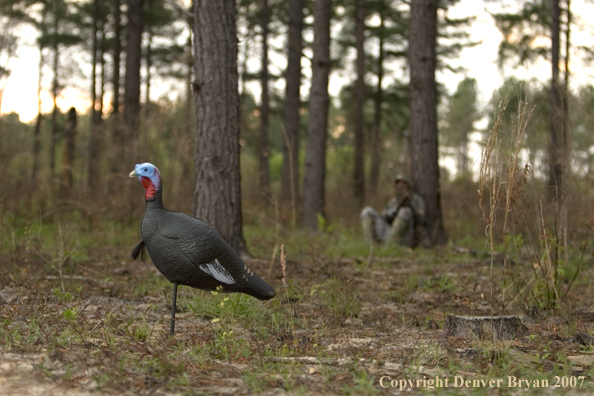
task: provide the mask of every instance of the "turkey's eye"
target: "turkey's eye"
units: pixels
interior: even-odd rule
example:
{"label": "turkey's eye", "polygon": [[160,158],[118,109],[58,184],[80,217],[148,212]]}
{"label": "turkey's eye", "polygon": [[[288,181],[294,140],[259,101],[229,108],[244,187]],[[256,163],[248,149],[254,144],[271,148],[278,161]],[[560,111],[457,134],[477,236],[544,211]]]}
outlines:
{"label": "turkey's eye", "polygon": [[144,172],[148,172],[146,171],[149,169],[145,168],[143,170]]}

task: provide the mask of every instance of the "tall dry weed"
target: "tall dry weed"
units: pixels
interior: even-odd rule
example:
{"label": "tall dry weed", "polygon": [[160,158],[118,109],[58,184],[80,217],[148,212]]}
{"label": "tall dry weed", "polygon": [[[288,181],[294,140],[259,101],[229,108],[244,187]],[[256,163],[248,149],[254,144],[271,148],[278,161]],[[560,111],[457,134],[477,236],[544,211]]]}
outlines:
{"label": "tall dry weed", "polygon": [[[533,185],[543,182],[534,178],[533,164],[522,159],[526,133],[534,107],[527,91],[523,96],[518,97],[518,111],[510,128],[511,132],[505,140],[500,138],[500,131],[508,126],[503,123],[509,98],[502,101],[497,112],[493,127],[489,133],[481,153],[478,196],[483,219],[486,224],[486,232],[490,255],[490,282],[491,314],[497,313],[504,314],[515,305],[529,313],[544,309],[550,310],[559,307],[563,299],[569,292],[580,269],[587,241],[580,248],[581,253],[577,267],[570,265],[566,234],[563,230],[565,223],[560,220],[565,210],[565,200],[556,201],[554,211],[544,210],[541,198],[536,193],[529,194],[525,189],[529,182]],[[496,279],[495,272],[499,261],[502,265],[502,279]],[[496,227],[498,217],[502,217],[501,228]],[[573,272],[570,278],[566,276],[567,271]]]}

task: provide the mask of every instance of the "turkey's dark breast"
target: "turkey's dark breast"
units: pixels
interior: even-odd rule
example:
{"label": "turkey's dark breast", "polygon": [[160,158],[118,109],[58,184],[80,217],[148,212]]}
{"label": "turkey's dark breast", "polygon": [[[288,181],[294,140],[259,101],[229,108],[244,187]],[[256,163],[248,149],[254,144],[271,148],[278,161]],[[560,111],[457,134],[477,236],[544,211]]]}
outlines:
{"label": "turkey's dark breast", "polygon": [[[151,208],[146,211],[141,224],[141,234],[147,250],[153,262],[159,271],[171,282],[205,290],[214,290],[218,287],[222,287],[223,292],[241,292],[260,299],[271,299],[275,294],[274,290],[256,274],[250,270],[236,252],[207,224],[201,220],[182,213],[173,212],[160,208]],[[218,280],[210,274],[201,269],[201,265],[213,265],[222,266],[226,272],[227,279],[233,278],[225,283]]]}

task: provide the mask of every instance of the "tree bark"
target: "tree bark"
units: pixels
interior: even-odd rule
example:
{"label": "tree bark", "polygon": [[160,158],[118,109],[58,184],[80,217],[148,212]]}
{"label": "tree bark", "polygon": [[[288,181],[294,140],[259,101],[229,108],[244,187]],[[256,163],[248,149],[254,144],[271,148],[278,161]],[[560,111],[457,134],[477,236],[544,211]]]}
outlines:
{"label": "tree bark", "polygon": [[330,65],[330,56],[329,52],[330,38],[331,0],[316,0],[314,4],[314,33],[312,71],[312,80],[310,92],[309,111],[306,146],[304,182],[304,194],[302,220],[302,225],[314,230],[318,230],[318,215],[324,216],[325,193],[324,189],[329,98],[328,91],[328,84]]}
{"label": "tree bark", "polygon": [[551,15],[552,19],[551,30],[551,63],[552,67],[551,88],[550,132],[551,134],[550,157],[549,182],[549,199],[551,202],[556,201],[563,197],[565,186],[565,172],[567,164],[566,158],[567,152],[567,136],[565,128],[565,119],[562,89],[559,79],[560,67],[559,69],[560,57],[560,7],[559,0],[552,0],[551,5]]}
{"label": "tree bark", "polygon": [[426,208],[426,224],[431,242],[435,244],[444,244],[447,239],[443,225],[440,196],[438,153],[437,114],[436,110],[437,100],[437,91],[435,78],[436,56],[437,16],[438,0],[413,0],[411,4],[411,10],[408,53],[410,73],[410,125],[409,146],[411,163],[410,170],[410,176],[418,192],[425,202]]}
{"label": "tree bark", "polygon": [[89,155],[88,170],[88,178],[87,183],[93,196],[99,187],[99,144],[101,139],[99,135],[100,131],[99,126],[102,116],[100,112],[100,95],[97,95],[97,69],[99,46],[99,41],[98,36],[99,30],[98,26],[100,16],[99,12],[100,8],[99,0],[94,0],[92,50],[92,60],[91,93],[92,104],[91,111],[91,125],[89,145],[88,151]]}
{"label": "tree bark", "polygon": [[38,90],[37,94],[38,104],[38,111],[35,124],[33,144],[33,161],[31,178],[34,186],[37,184],[38,178],[40,159],[41,134],[42,114],[42,101],[41,97],[43,73],[44,58],[43,47],[39,43],[39,55],[40,57],[38,71]]}
{"label": "tree bark", "polygon": [[260,116],[260,132],[258,142],[258,150],[260,175],[260,191],[265,198],[269,198],[271,193],[270,188],[269,158],[270,152],[268,137],[270,101],[269,100],[269,83],[268,60],[268,41],[270,17],[270,10],[268,6],[268,0],[262,0],[262,13],[261,17],[262,39],[262,54],[261,85],[262,91],[261,95]]}
{"label": "tree bark", "polygon": [[114,39],[113,57],[112,64],[113,69],[111,79],[113,92],[112,105],[112,109],[110,119],[112,134],[112,141],[110,167],[111,172],[116,173],[123,170],[126,165],[123,160],[125,153],[126,140],[124,128],[121,124],[120,103],[121,71],[122,35],[121,12],[121,0],[113,0]]}
{"label": "tree bark", "polygon": [[241,189],[239,153],[239,105],[237,55],[236,13],[234,0],[194,0],[193,6],[194,18],[193,30],[194,36],[194,62],[195,80],[193,85],[195,106],[196,128],[194,203],[194,214],[203,219],[216,229],[225,240],[240,254],[248,255],[242,232]]}
{"label": "tree bark", "polygon": [[186,91],[184,115],[184,131],[180,149],[183,161],[182,168],[182,177],[184,180],[188,180],[192,174],[191,164],[193,135],[192,131],[193,125],[193,107],[192,86],[193,70],[194,64],[192,54],[192,24],[190,21],[189,26],[189,36],[186,45]]}
{"label": "tree bark", "polygon": [[[565,43],[564,76],[564,84],[565,96],[566,100],[569,90],[569,77],[570,73],[569,69],[570,57],[571,39],[570,41],[571,33],[571,26],[573,18],[571,10],[571,0],[566,0],[567,9],[566,10],[566,20]],[[568,113],[567,106],[568,100],[563,101],[566,105],[564,108],[566,116]],[[568,117],[565,118],[568,119]]]}
{"label": "tree bark", "polygon": [[113,60],[112,89],[113,87],[112,110],[112,114],[119,113],[120,101],[120,71],[121,63],[122,41],[121,34],[122,36],[121,15],[121,0],[113,0],[114,37]]}
{"label": "tree bark", "polygon": [[304,0],[289,0],[288,45],[288,59],[287,68],[285,73],[286,83],[283,123],[284,127],[281,199],[286,202],[290,201],[293,211],[295,211],[299,200],[299,151],[300,129],[300,107],[301,61],[303,45],[302,36],[304,15],[303,10]]}
{"label": "tree bark", "polygon": [[[145,95],[143,116],[145,120],[148,118],[150,111],[150,96],[152,77],[151,70],[152,66],[153,48],[152,44],[153,42],[153,36],[154,36],[150,22],[146,25],[146,47],[144,56],[145,60]],[[147,9],[151,9],[151,0],[145,0],[147,4]]]}
{"label": "tree bark", "polygon": [[[570,41],[571,33],[572,14],[571,9],[571,0],[566,0],[567,7],[566,12],[566,20],[565,43],[564,76],[563,99],[563,103],[564,121],[564,130],[569,132],[569,115],[568,111],[569,95],[569,79],[570,73],[569,69],[570,57],[571,39]],[[569,153],[567,153],[567,158],[569,158]],[[569,136],[566,137],[569,139]],[[569,144],[566,145],[569,147]]]}
{"label": "tree bark", "polygon": [[380,14],[380,27],[381,31],[379,40],[377,66],[377,84],[374,101],[374,114],[373,127],[371,137],[371,164],[369,178],[369,193],[372,198],[377,197],[377,192],[378,188],[381,158],[381,121],[383,97],[383,87],[382,89],[384,70],[383,66],[384,58],[384,37],[383,39],[384,18]]}
{"label": "tree bark", "polygon": [[366,0],[357,0],[356,7],[356,43],[357,55],[356,66],[357,72],[356,89],[355,93],[356,97],[355,120],[354,143],[353,191],[354,196],[360,206],[362,206],[365,200],[364,154],[365,150],[364,119],[365,89],[365,53],[364,53]]}
{"label": "tree bark", "polygon": [[59,93],[59,76],[58,72],[59,68],[59,46],[57,38],[58,36],[58,17],[55,9],[53,13],[54,21],[52,43],[51,42],[53,57],[53,63],[52,67],[53,71],[52,89],[53,107],[51,119],[50,157],[50,178],[53,182],[55,173],[56,147],[58,136],[58,116],[59,110],[57,106],[57,97]]}
{"label": "tree bark", "polygon": [[100,116],[99,118],[101,122],[103,121],[104,107],[105,88],[106,76],[105,63],[106,41],[106,19],[104,14],[101,20],[101,38],[100,51],[99,62],[101,70],[100,79],[99,95],[98,100],[99,112]]}
{"label": "tree bark", "polygon": [[128,0],[128,10],[127,15],[128,19],[127,30],[126,59],[125,91],[124,104],[124,119],[126,126],[126,153],[124,162],[128,165],[132,165],[136,162],[135,159],[142,153],[138,153],[138,135],[140,108],[140,93],[141,77],[140,77],[142,50],[141,49],[143,24],[143,0]]}
{"label": "tree bark", "polygon": [[64,138],[63,159],[62,166],[61,189],[61,196],[65,198],[69,197],[72,189],[73,176],[72,178],[73,170],[73,164],[77,118],[76,109],[72,106],[67,113],[67,119],[64,131]]}
{"label": "tree bark", "polygon": [[[145,68],[145,74],[144,78],[145,84],[145,92],[144,105],[142,109],[142,118],[146,126],[151,111],[150,96],[151,91],[152,75],[151,71],[153,62],[153,33],[149,22],[146,27],[146,47],[144,52]],[[142,156],[149,154],[149,143],[147,139],[141,139],[137,145],[139,152],[144,154]],[[151,0],[146,0],[148,10],[151,6]]]}
{"label": "tree bark", "polygon": [[568,163],[568,151],[566,121],[567,115],[565,112],[565,93],[559,78],[560,47],[561,15],[559,0],[553,0],[551,3],[551,107],[551,145],[549,151],[549,202],[558,201],[564,196],[564,190],[566,190],[566,175]]}

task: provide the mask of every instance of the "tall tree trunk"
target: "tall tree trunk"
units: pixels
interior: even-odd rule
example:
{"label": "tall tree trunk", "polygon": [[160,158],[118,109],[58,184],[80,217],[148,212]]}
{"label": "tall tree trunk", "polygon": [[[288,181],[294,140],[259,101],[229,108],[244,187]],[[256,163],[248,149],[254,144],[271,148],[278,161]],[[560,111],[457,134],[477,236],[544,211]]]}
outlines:
{"label": "tall tree trunk", "polygon": [[[563,135],[562,160],[565,174],[563,176],[563,187],[566,192],[569,188],[569,180],[571,165],[570,157],[569,130],[569,109],[568,107],[570,94],[569,89],[569,64],[571,43],[570,38],[572,18],[571,7],[571,0],[566,0],[566,23],[565,38],[564,81],[562,89],[562,131]],[[562,206],[557,229],[557,240],[562,242],[565,262],[569,262],[569,255],[567,247],[568,211],[568,202]],[[555,253],[558,257],[559,249]]]}
{"label": "tall tree trunk", "polygon": [[436,110],[437,100],[437,93],[435,77],[436,54],[437,17],[438,0],[413,0],[411,4],[411,9],[408,53],[410,74],[410,127],[409,146],[411,161],[410,172],[411,178],[426,205],[426,223],[432,243],[439,244],[445,243],[447,239],[443,224],[440,197],[438,154],[437,114]]}
{"label": "tall tree trunk", "polygon": [[140,89],[141,79],[140,75],[142,51],[141,47],[143,23],[143,0],[128,0],[128,10],[127,14],[128,18],[127,31],[126,58],[125,93],[124,102],[124,119],[126,126],[126,146],[127,152],[125,157],[127,165],[132,165],[141,153],[138,153],[138,141],[140,106]]}
{"label": "tall tree trunk", "polygon": [[269,120],[269,111],[270,107],[269,98],[269,91],[268,52],[268,41],[270,17],[270,10],[268,6],[268,0],[262,0],[262,14],[261,18],[262,38],[262,54],[261,85],[262,89],[260,111],[260,132],[258,142],[258,150],[260,175],[260,190],[264,197],[269,198],[271,193],[270,188],[269,159],[270,151],[268,138]]}
{"label": "tall tree trunk", "polygon": [[192,54],[192,25],[190,22],[189,27],[190,31],[186,45],[186,91],[184,115],[184,135],[182,139],[183,145],[181,149],[183,162],[182,167],[182,179],[187,180],[191,175],[192,170],[190,164],[192,156],[192,141],[193,143],[192,123],[193,119],[192,114],[193,110],[192,95],[192,81],[194,64]]}
{"label": "tall tree trunk", "polygon": [[69,197],[72,189],[72,183],[73,179],[72,175],[73,171],[73,164],[77,118],[76,109],[72,106],[67,113],[67,119],[64,131],[64,142],[62,166],[61,189],[61,196],[65,198]]}
{"label": "tall tree trunk", "polygon": [[112,133],[112,141],[110,167],[110,171],[114,173],[121,171],[126,164],[122,160],[125,154],[125,149],[126,143],[124,126],[121,123],[120,105],[121,67],[122,39],[121,8],[121,0],[113,0],[114,39],[113,56],[112,65],[113,69],[111,79],[113,92],[112,105],[112,111],[110,116],[110,120]]}
{"label": "tall tree trunk", "polygon": [[[300,106],[301,62],[303,44],[302,37],[304,0],[289,0],[288,45],[288,55],[287,68],[285,74],[286,83],[283,122],[284,127],[282,176],[281,197],[282,201],[290,201],[294,214],[299,200],[299,170]],[[292,219],[295,223],[295,214]]]}
{"label": "tall tree trunk", "polygon": [[[569,95],[569,79],[570,73],[569,69],[570,59],[570,54],[571,42],[570,38],[571,32],[572,15],[571,8],[571,0],[566,0],[567,7],[566,12],[565,50],[564,69],[564,86],[563,88],[564,92],[563,96],[564,112],[564,129],[568,135],[569,131],[569,115],[568,111]],[[567,157],[569,160],[569,156],[567,153]],[[569,147],[569,144],[566,145]]]}
{"label": "tall tree trunk", "polygon": [[99,187],[99,180],[98,147],[100,142],[99,129],[99,125],[101,118],[99,111],[98,97],[97,92],[97,69],[99,46],[99,41],[98,37],[99,31],[99,13],[100,7],[99,0],[94,0],[93,25],[92,50],[92,60],[91,93],[92,100],[91,115],[91,125],[89,145],[88,151],[89,155],[88,168],[88,178],[87,182],[93,196]]}
{"label": "tall tree trunk", "polygon": [[55,173],[56,151],[56,145],[58,137],[58,116],[59,110],[57,106],[57,97],[59,93],[59,47],[57,39],[58,33],[58,18],[54,9],[54,21],[52,41],[53,64],[52,68],[53,72],[52,90],[53,106],[51,121],[50,157],[50,178],[53,182]]}
{"label": "tall tree trunk", "polygon": [[243,50],[243,54],[241,66],[240,81],[241,92],[240,99],[240,106],[243,106],[243,102],[244,98],[247,94],[247,90],[246,85],[249,78],[248,74],[248,68],[247,64],[249,59],[250,45],[253,39],[253,29],[250,23],[249,25],[248,23],[246,35],[244,39],[244,45],[242,46]]}
{"label": "tall tree trunk", "polygon": [[383,66],[384,58],[384,40],[383,36],[384,28],[384,18],[380,13],[380,30],[379,45],[377,63],[377,84],[374,101],[374,118],[371,139],[371,165],[369,177],[369,193],[372,198],[376,198],[378,189],[381,158],[381,121],[383,97],[383,87],[382,89],[384,70]]}
{"label": "tall tree trunk", "polygon": [[325,193],[325,168],[329,100],[328,91],[328,84],[330,65],[330,56],[329,52],[330,38],[331,0],[316,0],[314,4],[314,33],[312,71],[312,80],[310,92],[308,128],[307,132],[304,183],[304,194],[302,220],[303,226],[314,230],[318,229],[318,215],[324,215]]}
{"label": "tall tree trunk", "polygon": [[122,39],[121,9],[121,0],[113,0],[113,4],[114,36],[113,58],[112,85],[113,90],[112,107],[112,114],[117,114],[120,110],[120,89],[121,79],[120,75],[121,65]]}
{"label": "tall tree trunk", "polygon": [[146,72],[145,81],[145,95],[144,118],[148,118],[150,111],[150,99],[151,81],[152,77],[151,72],[153,51],[152,48],[152,44],[153,36],[151,27],[149,26],[147,29],[147,42],[145,54],[145,68]]}
{"label": "tall tree trunk", "polygon": [[194,16],[193,32],[194,36],[194,68],[195,72],[194,91],[196,126],[195,172],[194,195],[194,214],[203,219],[216,229],[231,246],[242,255],[248,254],[242,232],[241,191],[239,152],[239,105],[237,55],[236,12],[234,0],[194,0],[193,6]]}
{"label": "tall tree trunk", "polygon": [[565,187],[567,190],[569,181],[568,178],[569,177],[568,173],[571,168],[570,163],[570,146],[569,141],[570,137],[569,133],[570,129],[569,120],[570,122],[569,113],[569,107],[568,109],[570,94],[569,88],[570,66],[570,53],[571,43],[570,38],[572,18],[571,5],[571,0],[567,0],[566,18],[565,45],[564,74],[563,97],[563,130],[565,139],[564,143],[564,154],[566,170],[566,174],[564,180]]}
{"label": "tall tree trunk", "polygon": [[564,186],[564,150],[565,140],[563,114],[563,107],[561,91],[559,80],[560,26],[560,11],[559,0],[552,0],[551,5],[551,15],[552,19],[551,32],[551,38],[552,42],[551,55],[552,72],[551,83],[551,95],[550,128],[551,134],[550,157],[549,188],[549,199],[552,201],[561,197]]}
{"label": "tall tree trunk", "polygon": [[[104,110],[105,87],[106,81],[106,62],[105,58],[106,44],[106,19],[104,15],[101,21],[101,40],[99,62],[101,68],[99,94],[97,100],[98,105],[97,118],[96,120],[97,124],[97,131],[95,135],[98,137],[97,146],[95,150],[96,162],[96,170],[101,173],[101,168],[103,151],[106,146],[105,143],[105,126],[103,122]],[[98,174],[99,183],[96,184],[101,188],[101,178]],[[96,192],[92,186],[91,190]]]}
{"label": "tall tree trunk", "polygon": [[366,0],[357,0],[356,5],[356,43],[357,55],[356,66],[357,72],[356,89],[355,93],[356,97],[355,120],[354,141],[354,157],[353,180],[354,196],[361,207],[365,200],[364,154],[365,150],[364,121],[365,87],[365,52],[364,54]]}
{"label": "tall tree trunk", "polygon": [[253,41],[253,27],[251,23],[248,22],[246,35],[242,41],[243,43],[242,48],[242,61],[240,67],[239,77],[240,79],[240,121],[240,134],[250,129],[248,117],[242,116],[247,113],[246,111],[246,98],[248,97],[247,88],[247,82],[249,78],[248,66],[247,66],[249,58],[250,46]]}
{"label": "tall tree trunk", "polygon": [[101,21],[101,36],[100,53],[99,60],[101,71],[100,78],[99,99],[98,97],[99,111],[101,123],[103,121],[104,107],[103,101],[105,96],[105,85],[106,77],[105,62],[106,40],[106,25],[105,27],[106,20],[104,16]]}
{"label": "tall tree trunk", "polygon": [[38,90],[37,94],[38,104],[38,111],[34,130],[33,151],[33,158],[32,173],[31,177],[33,186],[37,185],[40,160],[41,133],[42,115],[42,103],[41,94],[42,88],[43,68],[44,62],[43,47],[39,43],[39,55],[40,57],[38,69]]}
{"label": "tall tree trunk", "polygon": [[[146,47],[144,55],[145,61],[145,95],[144,104],[142,110],[142,118],[146,124],[151,111],[150,99],[152,78],[151,69],[152,69],[153,53],[152,40],[153,42],[153,33],[150,25],[146,27],[147,32]],[[140,153],[144,156],[148,154],[149,150],[149,143],[148,139],[141,139],[138,143],[137,147],[138,147]],[[147,0],[147,8],[150,8],[150,0]]]}

